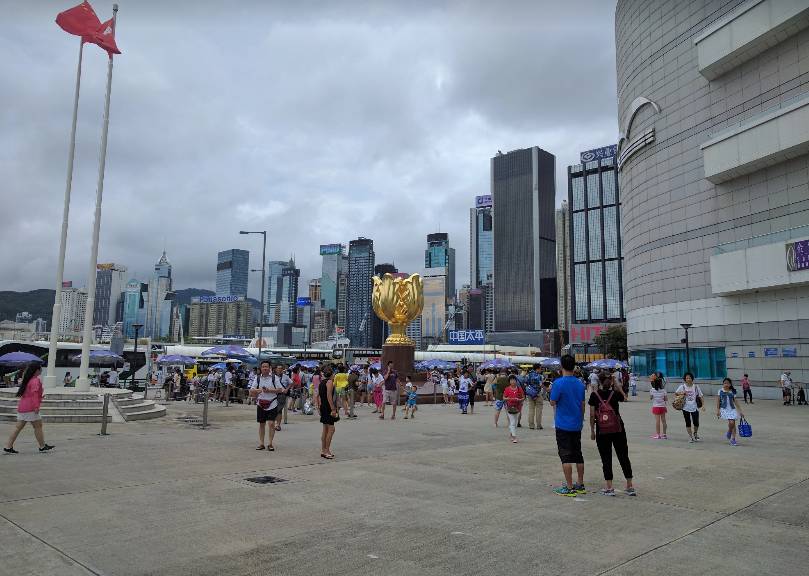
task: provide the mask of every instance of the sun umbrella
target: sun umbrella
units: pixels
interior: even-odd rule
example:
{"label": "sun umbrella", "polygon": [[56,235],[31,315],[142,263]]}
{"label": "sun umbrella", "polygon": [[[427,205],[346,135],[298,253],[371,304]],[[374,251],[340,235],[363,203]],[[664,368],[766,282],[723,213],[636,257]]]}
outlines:
{"label": "sun umbrella", "polygon": [[315,360],[306,360],[298,362],[299,367],[300,366],[309,369],[316,368],[319,366],[319,362]]}
{"label": "sun umbrella", "polygon": [[0,365],[16,367],[25,365],[31,363],[36,363],[43,364],[44,360],[33,354],[25,352],[18,351],[16,352],[11,352],[0,356]]}
{"label": "sun umbrella", "polygon": [[370,368],[378,370],[381,370],[381,362],[379,361],[372,363],[369,365],[369,369]]}
{"label": "sun umbrella", "polygon": [[197,360],[189,356],[183,355],[173,354],[171,355],[160,355],[157,359],[157,363],[162,364],[189,365],[194,365]]}
{"label": "sun umbrella", "polygon": [[552,368],[557,369],[561,367],[561,362],[560,358],[556,357],[548,358],[541,361],[540,364],[543,368]]}
{"label": "sun umbrella", "polygon": [[253,355],[243,347],[235,345],[218,345],[220,346],[215,346],[202,352],[202,356],[214,356],[237,357],[252,357]]}
{"label": "sun umbrella", "polygon": [[220,363],[214,364],[209,367],[209,370],[216,371],[223,371],[227,369],[227,365],[225,363],[221,362]]}
{"label": "sun umbrella", "polygon": [[233,363],[240,364],[244,361],[234,358],[229,358],[223,361],[226,363]]}
{"label": "sun umbrella", "polygon": [[498,358],[484,362],[480,365],[480,369],[493,369],[505,368],[509,369],[514,367],[514,364],[509,361],[502,358]]}
{"label": "sun umbrella", "polygon": [[592,362],[587,366],[591,368],[606,369],[617,369],[626,368],[627,366],[625,363],[614,359],[600,359]]}
{"label": "sun umbrella", "polygon": [[[89,362],[91,366],[112,366],[125,363],[123,357],[108,350],[91,350],[89,354]],[[71,356],[71,360],[77,363],[81,361],[81,354],[78,354]]]}

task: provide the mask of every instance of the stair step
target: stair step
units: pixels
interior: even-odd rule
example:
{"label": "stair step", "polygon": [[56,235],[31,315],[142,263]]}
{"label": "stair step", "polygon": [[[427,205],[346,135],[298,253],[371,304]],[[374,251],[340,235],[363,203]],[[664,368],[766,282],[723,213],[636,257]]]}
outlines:
{"label": "stair step", "polygon": [[[87,415],[63,414],[43,414],[41,419],[45,422],[52,423],[102,423],[102,418],[101,414],[91,415]],[[14,414],[0,414],[0,421],[16,421],[16,413]],[[111,416],[108,415],[107,421],[112,422]]]}
{"label": "stair step", "polygon": [[125,415],[127,421],[142,420],[152,419],[162,417],[166,415],[166,409],[164,406],[154,405],[153,409],[129,413]]}

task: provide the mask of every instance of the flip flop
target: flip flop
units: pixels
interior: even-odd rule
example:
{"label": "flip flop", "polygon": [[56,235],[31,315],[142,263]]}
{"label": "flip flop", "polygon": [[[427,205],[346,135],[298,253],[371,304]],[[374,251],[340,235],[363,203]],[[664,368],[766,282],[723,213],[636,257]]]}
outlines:
{"label": "flip flop", "polygon": [[334,459],[334,455],[321,454],[321,457],[329,460]]}
{"label": "flip flop", "polygon": [[258,451],[261,450],[265,450],[265,446],[263,445],[261,445],[257,447],[254,449]]}
{"label": "flip flop", "polygon": [[271,446],[268,446],[267,449],[269,451],[275,451],[275,448]]}

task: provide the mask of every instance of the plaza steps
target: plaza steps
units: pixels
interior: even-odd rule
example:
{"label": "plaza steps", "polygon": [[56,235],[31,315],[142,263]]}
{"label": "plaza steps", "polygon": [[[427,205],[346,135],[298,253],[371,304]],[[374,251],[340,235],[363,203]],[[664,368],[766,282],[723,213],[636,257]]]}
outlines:
{"label": "plaza steps", "polygon": [[[145,400],[141,397],[133,397],[132,391],[117,389],[96,389],[78,392],[68,388],[57,388],[46,392],[41,405],[40,411],[43,421],[53,423],[101,423],[103,418],[103,398],[100,394],[108,394],[111,400],[107,418],[107,422],[123,422],[159,418],[165,416],[166,408],[157,404],[152,400]],[[17,398],[15,396],[16,388],[0,389],[0,421],[16,421]]]}

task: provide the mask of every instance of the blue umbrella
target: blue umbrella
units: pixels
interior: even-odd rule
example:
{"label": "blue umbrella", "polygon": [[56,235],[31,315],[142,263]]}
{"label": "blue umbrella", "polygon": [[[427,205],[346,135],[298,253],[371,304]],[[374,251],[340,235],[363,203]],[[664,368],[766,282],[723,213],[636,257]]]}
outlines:
{"label": "blue umbrella", "polygon": [[189,356],[183,355],[173,354],[171,355],[162,355],[157,357],[157,363],[162,364],[170,364],[193,365],[197,362],[195,359]]}
{"label": "blue umbrella", "polygon": [[556,357],[548,358],[541,360],[540,365],[545,368],[552,368],[557,369],[561,367],[561,362],[560,358]]}
{"label": "blue umbrella", "polygon": [[315,360],[304,360],[299,362],[298,361],[298,365],[304,368],[310,369],[319,367],[319,362]]}
{"label": "blue umbrella", "polygon": [[36,363],[43,364],[44,360],[35,355],[25,352],[18,351],[4,354],[5,355],[0,356],[0,365],[10,366],[14,367],[21,366],[31,363]]}
{"label": "blue umbrella", "polygon": [[381,370],[381,362],[378,361],[371,364],[370,364],[369,368],[373,368],[377,370]]}
{"label": "blue umbrella", "polygon": [[218,345],[220,346],[215,346],[202,352],[202,356],[214,356],[237,357],[252,357],[253,355],[243,347],[235,345]]}
{"label": "blue umbrella", "polygon": [[[92,366],[110,366],[124,363],[123,357],[109,350],[91,350],[89,353],[89,361]],[[72,362],[81,362],[81,354],[76,354],[71,357]]]}
{"label": "blue umbrella", "polygon": [[627,366],[625,363],[614,359],[600,359],[592,362],[587,366],[591,368],[606,369],[617,369],[626,368]]}
{"label": "blue umbrella", "polygon": [[494,369],[505,368],[513,368],[514,364],[509,361],[502,358],[497,358],[485,362],[480,365],[480,369],[489,369],[496,368]]}
{"label": "blue umbrella", "polygon": [[227,369],[227,365],[225,363],[221,362],[220,363],[214,364],[209,367],[209,370],[218,371],[224,371]]}

